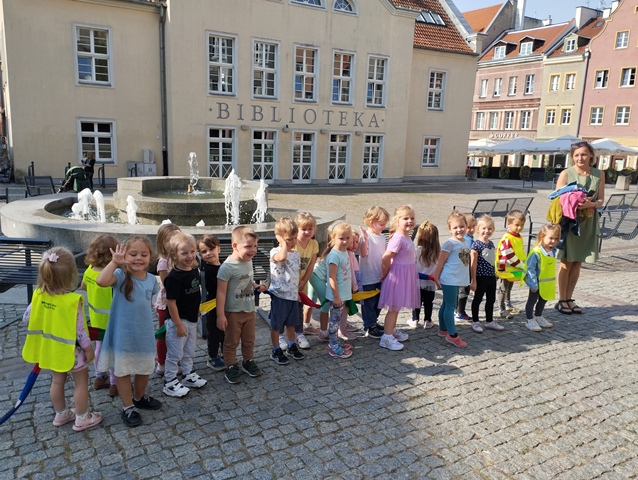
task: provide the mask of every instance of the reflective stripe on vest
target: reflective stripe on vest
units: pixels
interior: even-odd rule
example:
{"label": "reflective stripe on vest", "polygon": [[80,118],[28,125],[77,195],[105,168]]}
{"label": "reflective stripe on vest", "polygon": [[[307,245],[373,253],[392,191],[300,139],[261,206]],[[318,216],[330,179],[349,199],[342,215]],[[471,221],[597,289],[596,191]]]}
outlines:
{"label": "reflective stripe on vest", "polygon": [[100,272],[93,269],[91,264],[84,273],[83,280],[86,286],[87,295],[89,310],[89,317],[91,326],[105,330],[107,325],[109,316],[112,299],[112,287],[102,287],[96,284],[96,280]]}
{"label": "reflective stripe on vest", "polygon": [[33,296],[26,340],[22,353],[24,360],[31,363],[39,363],[40,367],[58,372],[69,372],[75,364],[75,352],[77,333],[77,316],[79,310],[84,321],[83,296],[76,293],[70,293],[58,295],[50,295],[38,289],[34,292]]}
{"label": "reflective stripe on vest", "polygon": [[540,296],[545,300],[553,300],[556,296],[556,257],[545,255],[539,246],[535,246],[530,253],[536,253],[539,258],[539,274],[538,283]]}

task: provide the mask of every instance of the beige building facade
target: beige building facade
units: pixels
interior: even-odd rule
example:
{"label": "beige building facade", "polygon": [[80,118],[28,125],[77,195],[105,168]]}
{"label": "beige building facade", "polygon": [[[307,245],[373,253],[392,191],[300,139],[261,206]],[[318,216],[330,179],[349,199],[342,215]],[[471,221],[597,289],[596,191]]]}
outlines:
{"label": "beige building facade", "polygon": [[[201,175],[224,177],[233,169],[242,178],[264,179],[271,183],[343,183],[399,181],[404,179],[461,175],[464,170],[469,123],[457,121],[470,116],[476,57],[455,28],[448,0],[200,0],[155,2],[135,0],[38,0],[19,2],[4,0],[2,4],[2,65],[5,82],[7,139],[19,177],[33,160],[38,175],[62,176],[67,163],[77,164],[85,154],[93,152],[109,178],[131,175],[131,162],[155,159],[155,170],[141,163],[137,174],[187,175],[189,152],[196,152]],[[428,28],[435,29],[435,45],[417,37]]]}

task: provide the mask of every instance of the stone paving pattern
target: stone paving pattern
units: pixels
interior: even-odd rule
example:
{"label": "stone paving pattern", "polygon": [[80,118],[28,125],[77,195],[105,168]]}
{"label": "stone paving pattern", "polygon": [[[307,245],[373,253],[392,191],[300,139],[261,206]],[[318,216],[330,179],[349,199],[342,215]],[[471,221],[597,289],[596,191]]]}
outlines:
{"label": "stone paving pattern", "polygon": [[[103,425],[75,434],[70,425],[55,428],[49,398],[49,373],[42,372],[26,402],[0,430],[0,479],[27,478],[250,478],[517,479],[636,479],[638,470],[638,380],[635,372],[638,359],[638,246],[637,242],[604,243],[602,260],[584,269],[575,294],[585,314],[562,316],[549,306],[546,316],[556,327],[535,334],[524,327],[523,314],[504,322],[506,331],[474,334],[466,324],[458,328],[470,347],[460,350],[436,336],[436,330],[412,330],[403,352],[392,352],[379,348],[377,340],[360,338],[353,342],[354,355],[348,360],[331,359],[315,337],[309,337],[312,345],[305,360],[280,367],[269,360],[268,327],[262,320],[257,323],[256,360],[265,373],[256,379],[243,375],[240,385],[228,385],[220,374],[206,368],[205,341],[198,340],[195,368],[210,384],[180,399],[163,396],[159,378],[150,379],[149,393],[164,402],[161,411],[143,411],[144,425],[130,430],[120,421],[120,399],[111,400],[104,390],[90,392],[91,405],[105,416]],[[0,329],[0,415],[10,408],[21,391],[30,368],[20,358],[26,327],[19,321]],[[24,307],[25,293],[1,304],[5,322]],[[516,286],[512,298],[523,308],[527,290]],[[400,326],[409,316],[407,311],[399,316]],[[67,382],[67,399],[72,397],[71,381]],[[262,296],[262,308],[268,309],[267,300]],[[384,194],[385,205],[395,204]]]}

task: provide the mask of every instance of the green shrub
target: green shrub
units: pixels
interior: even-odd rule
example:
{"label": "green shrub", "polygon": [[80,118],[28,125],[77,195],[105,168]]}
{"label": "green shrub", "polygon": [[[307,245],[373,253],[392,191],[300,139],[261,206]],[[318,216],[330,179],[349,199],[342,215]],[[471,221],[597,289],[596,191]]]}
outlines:
{"label": "green shrub", "polygon": [[554,177],[555,173],[555,168],[548,164],[545,166],[544,173],[544,177],[545,181],[552,181]]}
{"label": "green shrub", "polygon": [[510,168],[506,165],[504,165],[500,167],[499,174],[499,179],[509,179],[510,177]]}
{"label": "green shrub", "polygon": [[519,175],[520,179],[525,180],[529,180],[531,177],[531,168],[528,166],[523,166],[520,168]]}
{"label": "green shrub", "polygon": [[482,165],[479,169],[480,177],[483,178],[489,178],[490,174],[490,166],[488,165]]}
{"label": "green shrub", "polygon": [[634,169],[630,167],[625,167],[627,168],[623,168],[618,174],[622,176],[631,176],[635,171]]}
{"label": "green shrub", "polygon": [[606,183],[614,184],[616,182],[617,176],[618,175],[617,170],[613,167],[609,166],[605,171],[605,175]]}

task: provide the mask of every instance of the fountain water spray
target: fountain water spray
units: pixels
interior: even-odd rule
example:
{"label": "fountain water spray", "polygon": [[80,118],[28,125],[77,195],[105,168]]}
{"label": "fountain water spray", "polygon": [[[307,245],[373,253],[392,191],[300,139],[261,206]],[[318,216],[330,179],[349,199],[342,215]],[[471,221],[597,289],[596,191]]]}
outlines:
{"label": "fountain water spray", "polygon": [[136,214],[138,207],[133,196],[128,195],[126,199],[127,206],[126,210],[128,218],[128,222],[131,226],[137,224],[137,219]]}
{"label": "fountain water spray", "polygon": [[251,223],[264,223],[268,208],[267,199],[267,184],[261,178],[259,188],[255,194],[254,199],[256,202],[256,208],[251,218]]}
{"label": "fountain water spray", "polygon": [[199,179],[199,169],[198,164],[197,157],[195,152],[190,152],[188,161],[190,174],[189,172],[190,177],[188,189],[188,193],[192,193]]}
{"label": "fountain water spray", "polygon": [[82,208],[82,215],[84,219],[90,219],[90,205],[93,198],[91,190],[88,188],[86,188],[78,193],[78,202]]}
{"label": "fountain water spray", "polygon": [[103,194],[97,189],[93,194],[93,198],[95,202],[98,213],[98,221],[102,223],[106,223],[106,218],[104,201]]}
{"label": "fountain water spray", "polygon": [[240,222],[240,203],[242,184],[240,178],[235,173],[233,168],[225,181],[225,188],[223,193],[225,198],[226,226],[231,225],[238,225]]}

